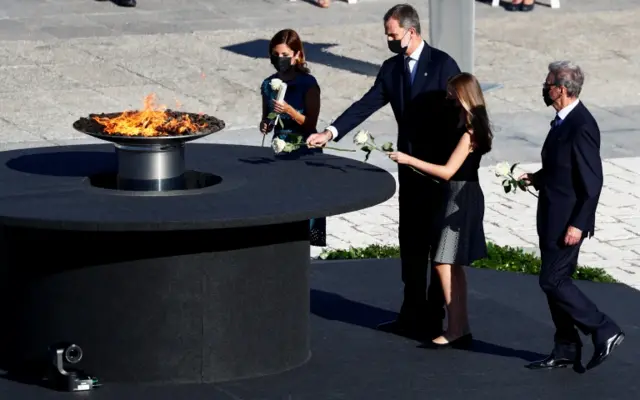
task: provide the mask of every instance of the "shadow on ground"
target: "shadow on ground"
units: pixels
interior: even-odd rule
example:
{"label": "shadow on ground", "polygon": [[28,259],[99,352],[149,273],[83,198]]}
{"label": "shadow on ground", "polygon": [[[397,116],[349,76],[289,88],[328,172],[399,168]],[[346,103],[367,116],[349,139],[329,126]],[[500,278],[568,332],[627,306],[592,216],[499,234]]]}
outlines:
{"label": "shadow on ground", "polygon": [[[355,59],[348,57],[331,53],[327,50],[338,44],[305,42],[304,47],[307,60],[313,63],[321,64],[330,67],[368,76],[376,76],[380,67],[379,65],[372,63]],[[244,56],[254,58],[268,58],[268,54],[269,40],[263,39],[257,39],[252,41],[240,43],[228,46],[222,47],[222,49]]]}

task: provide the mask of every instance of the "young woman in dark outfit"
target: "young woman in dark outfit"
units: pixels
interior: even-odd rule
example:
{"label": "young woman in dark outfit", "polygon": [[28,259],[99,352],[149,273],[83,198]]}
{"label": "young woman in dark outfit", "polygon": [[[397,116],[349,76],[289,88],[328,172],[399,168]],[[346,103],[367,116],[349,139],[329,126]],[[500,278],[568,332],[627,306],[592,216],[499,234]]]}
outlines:
{"label": "young woman in dark outfit", "polygon": [[447,307],[448,324],[446,332],[441,336],[433,340],[433,347],[466,347],[472,342],[467,312],[467,288],[466,277],[463,266],[470,265],[473,261],[486,257],[487,251],[483,226],[484,208],[484,198],[478,177],[478,171],[482,156],[490,151],[493,136],[491,130],[483,94],[477,79],[471,74],[463,73],[451,78],[448,85],[448,98],[454,101],[461,111],[458,129],[459,140],[446,165],[431,164],[400,152],[389,153],[390,158],[400,164],[405,164],[442,180],[447,189],[447,200],[441,213],[439,246],[433,258],[435,269],[441,279]]}

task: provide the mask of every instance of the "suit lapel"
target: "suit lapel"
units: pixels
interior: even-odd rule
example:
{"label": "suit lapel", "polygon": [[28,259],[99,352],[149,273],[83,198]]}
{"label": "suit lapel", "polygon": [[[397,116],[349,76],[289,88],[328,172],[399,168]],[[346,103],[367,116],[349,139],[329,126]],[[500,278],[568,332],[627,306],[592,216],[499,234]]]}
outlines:
{"label": "suit lapel", "polygon": [[420,93],[422,88],[425,84],[428,78],[429,69],[429,65],[431,58],[431,49],[429,45],[424,41],[424,46],[421,54],[417,64],[417,70],[414,76],[412,87],[412,99],[419,93]]}
{"label": "suit lapel", "polygon": [[557,135],[558,131],[562,128],[562,124],[560,127],[552,127],[549,131],[542,148],[541,152],[541,156],[543,160],[544,160],[549,148],[552,144],[557,138]]}

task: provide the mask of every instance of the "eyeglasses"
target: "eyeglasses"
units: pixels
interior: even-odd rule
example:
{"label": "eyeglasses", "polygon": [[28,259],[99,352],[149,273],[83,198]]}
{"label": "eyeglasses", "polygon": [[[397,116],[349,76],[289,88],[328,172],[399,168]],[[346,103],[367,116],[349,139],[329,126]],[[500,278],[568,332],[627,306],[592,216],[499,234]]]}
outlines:
{"label": "eyeglasses", "polygon": [[552,86],[556,86],[557,87],[561,86],[554,82],[555,83],[550,83],[544,82],[543,84],[543,88],[548,89],[552,87]]}

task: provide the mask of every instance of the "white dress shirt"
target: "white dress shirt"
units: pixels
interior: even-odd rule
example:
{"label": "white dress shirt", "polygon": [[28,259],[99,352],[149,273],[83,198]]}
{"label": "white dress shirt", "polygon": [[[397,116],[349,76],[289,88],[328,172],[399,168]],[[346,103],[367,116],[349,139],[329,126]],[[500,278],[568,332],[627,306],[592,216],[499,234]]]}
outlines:
{"label": "white dress shirt", "polygon": [[[408,65],[410,71],[412,83],[413,83],[417,71],[416,67],[420,57],[425,45],[425,41],[421,41],[420,45],[409,55],[404,54],[404,60],[408,57],[410,58]],[[326,128],[332,135],[330,142],[334,138],[338,136],[338,132],[336,128],[331,125]]]}
{"label": "white dress shirt", "polygon": [[558,117],[563,121],[572,110],[579,104],[580,101],[581,100],[577,99],[568,105],[564,108],[557,112],[557,117]]}
{"label": "white dress shirt", "polygon": [[416,50],[410,55],[406,55],[405,54],[404,59],[410,58],[408,64],[411,76],[411,81],[413,84],[417,70],[416,66],[420,58],[422,52],[424,48],[424,41],[422,41]]}

